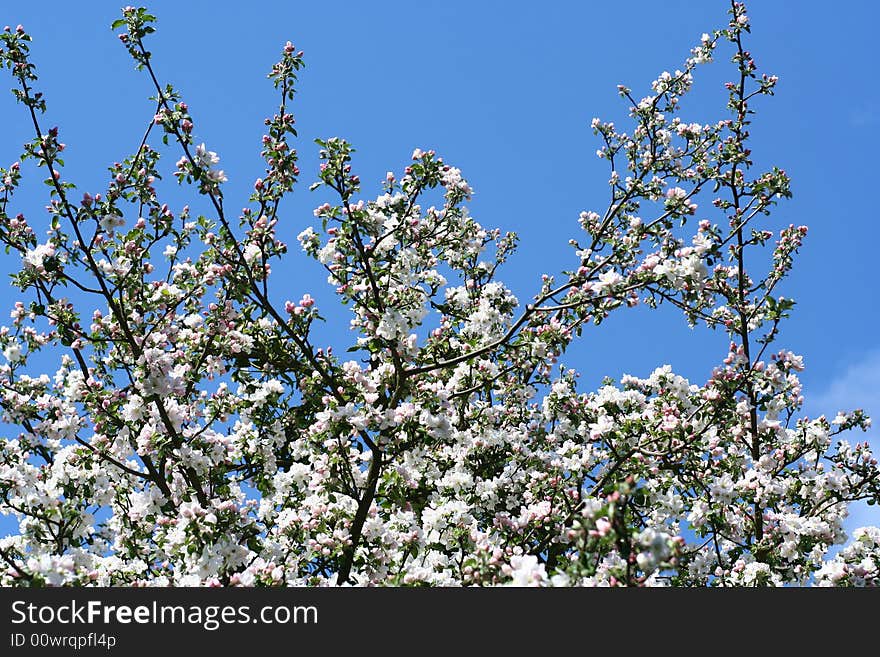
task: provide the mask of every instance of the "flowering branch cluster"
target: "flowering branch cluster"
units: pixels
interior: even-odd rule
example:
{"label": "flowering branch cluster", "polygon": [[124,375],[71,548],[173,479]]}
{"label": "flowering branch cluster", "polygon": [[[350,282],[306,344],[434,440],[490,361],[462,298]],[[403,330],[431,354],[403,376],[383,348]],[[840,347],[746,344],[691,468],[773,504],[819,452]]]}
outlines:
{"label": "flowering branch cluster", "polygon": [[[19,161],[0,171],[0,240],[22,260],[14,281],[22,295],[0,333],[0,405],[11,436],[0,441],[0,510],[17,518],[19,533],[0,540],[0,585],[646,585],[717,586],[807,584],[867,586],[877,584],[880,541],[876,528],[859,529],[852,544],[831,560],[825,554],[846,539],[842,524],[852,500],[880,501],[880,470],[866,443],[852,444],[837,435],[871,425],[861,411],[814,419],[801,417],[800,356],[771,346],[794,301],[776,293],[807,231],[803,226],[777,227],[767,218],[778,199],[790,197],[789,178],[780,168],[754,173],[748,139],[755,102],[773,93],[777,78],[760,74],[743,42],[751,27],[743,5],[732,2],[728,25],[702,37],[680,70],[661,74],[643,99],[620,86],[632,127],[626,132],[597,118],[591,123],[610,168],[608,205],[581,213],[571,268],[543,278],[534,297],[523,305],[497,276],[516,249],[516,235],[481,226],[465,207],[473,191],[461,172],[431,150],[416,149],[402,173],[388,172],[379,197],[363,198],[350,144],[339,138],[319,140],[321,162],[317,183],[327,197],[297,239],[303,251],[322,265],[340,301],[350,308],[354,341],[345,358],[313,342],[321,318],[312,295],[276,303],[270,284],[273,263],[287,252],[278,210],[299,179],[293,115],[288,110],[304,55],[288,42],[269,76],[281,98],[260,145],[266,165],[237,221],[226,212],[219,156],[197,140],[195,120],[176,90],[159,82],[144,42],[155,20],[146,10],[127,7],[113,28],[154,87],[156,108],[136,152],[111,166],[106,188],[78,199],[64,175],[59,129],[42,127],[44,107],[24,28],[3,31],[1,57],[35,130],[20,157],[47,169],[48,222],[12,210],[24,174]],[[578,373],[559,362],[570,342],[617,310],[642,304],[678,306],[689,322],[726,332],[731,347],[704,385],[692,384],[665,367],[584,393],[577,388]],[[724,48],[731,50],[735,79],[727,84],[729,117],[710,123],[687,122],[681,111],[697,70]],[[148,144],[155,129],[180,154],[173,175],[208,201],[208,216],[172,210],[157,193],[161,153]],[[59,357],[54,373],[36,373],[32,364]]]}

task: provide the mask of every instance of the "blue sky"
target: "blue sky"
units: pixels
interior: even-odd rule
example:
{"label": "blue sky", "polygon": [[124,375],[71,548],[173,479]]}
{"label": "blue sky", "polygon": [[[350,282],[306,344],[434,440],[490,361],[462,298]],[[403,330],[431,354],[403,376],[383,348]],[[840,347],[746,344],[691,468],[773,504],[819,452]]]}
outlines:
{"label": "blue sky", "polygon": [[[344,136],[356,147],[355,164],[368,195],[378,191],[386,170],[401,171],[414,147],[432,148],[462,170],[477,192],[468,207],[481,223],[520,233],[522,246],[501,277],[524,299],[537,289],[539,274],[555,272],[573,262],[567,240],[576,236],[579,211],[602,208],[607,199],[607,165],[593,156],[598,144],[588,125],[593,115],[623,123],[626,111],[615,91],[620,82],[645,96],[656,74],[679,66],[701,34],[726,23],[726,1],[534,2],[263,2],[257,3],[159,0],[148,5],[160,19],[152,43],[156,72],[181,90],[196,120],[196,137],[218,153],[230,179],[225,194],[231,208],[244,201],[261,169],[258,152],[263,119],[277,102],[265,75],[286,40],[305,50],[307,63],[293,109],[298,121],[303,185],[281,212],[282,236],[293,248],[288,267],[275,279],[279,296],[294,298],[311,292],[331,321],[326,330],[328,344],[344,340],[345,313],[336,311],[322,270],[299,255],[294,237],[313,220],[311,210],[325,199],[306,190],[318,167],[314,137]],[[820,10],[820,3],[766,0],[749,4],[754,31],[748,46],[762,71],[780,76],[777,96],[761,103],[752,138],[757,166],[781,165],[792,176],[794,197],[771,217],[771,226],[807,223],[811,231],[784,292],[799,302],[777,344],[805,355],[804,381],[810,416],[858,406],[880,418],[880,307],[874,271],[876,210],[868,195],[873,190],[880,115],[874,47],[880,4],[865,0]],[[36,39],[32,49],[49,106],[48,123],[58,125],[68,147],[66,176],[91,192],[101,190],[109,163],[133,151],[153,110],[147,78],[137,73],[108,26],[118,15],[119,3],[101,1],[85,3],[3,3],[0,24],[23,24]],[[689,330],[677,312],[627,311],[587,335],[565,360],[582,371],[585,386],[595,386],[603,376],[645,375],[664,362],[701,384],[724,353],[724,336]],[[730,72],[721,61],[698,72],[696,93],[685,102],[684,117],[706,123],[724,116],[719,84]],[[0,102],[0,160],[13,162],[28,132],[25,117],[10,95]],[[851,524],[880,523],[880,513],[861,509]],[[45,200],[21,194],[20,204],[36,215]],[[0,288],[0,305],[11,305],[16,290]],[[177,156],[166,156],[168,172]]]}

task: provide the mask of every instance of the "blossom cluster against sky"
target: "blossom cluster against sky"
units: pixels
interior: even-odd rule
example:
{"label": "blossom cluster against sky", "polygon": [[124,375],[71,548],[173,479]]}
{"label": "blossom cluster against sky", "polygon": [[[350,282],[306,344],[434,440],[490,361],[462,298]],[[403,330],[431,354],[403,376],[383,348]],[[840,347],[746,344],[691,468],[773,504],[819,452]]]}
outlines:
{"label": "blossom cluster against sky", "polygon": [[[619,82],[645,94],[660,71],[678,68],[702,33],[725,24],[727,3],[689,1],[612,3],[448,2],[326,3],[267,2],[254,4],[158,0],[148,5],[160,20],[152,42],[156,70],[182,92],[197,122],[196,138],[222,157],[228,203],[246,197],[261,171],[259,153],[263,117],[271,114],[276,98],[264,75],[288,38],[305,51],[307,65],[293,109],[300,133],[302,186],[282,212],[281,236],[292,246],[286,269],[274,272],[278,295],[295,299],[310,292],[329,320],[325,333],[329,344],[347,345],[347,312],[337,309],[322,270],[298,254],[295,236],[314,221],[311,210],[325,200],[306,189],[318,171],[316,137],[342,136],[352,142],[366,196],[376,195],[387,170],[401,171],[414,147],[431,148],[462,170],[476,190],[469,209],[484,225],[519,232],[523,244],[501,277],[524,301],[539,288],[540,273],[553,273],[575,261],[567,240],[577,236],[577,215],[607,203],[607,164],[594,156],[598,144],[589,127],[594,115],[625,124],[626,110],[615,90]],[[751,3],[753,34],[749,45],[761,72],[780,76],[777,96],[758,104],[752,144],[757,167],[781,166],[792,176],[794,197],[769,217],[769,228],[806,223],[811,229],[784,293],[799,301],[778,342],[805,357],[806,412],[811,416],[859,406],[880,417],[880,340],[875,327],[880,316],[874,270],[876,209],[865,193],[873,188],[880,108],[872,48],[880,6],[867,0],[849,2],[833,11],[818,11],[818,4],[775,0]],[[36,39],[32,50],[49,106],[49,125],[59,125],[67,148],[67,175],[84,190],[100,191],[109,164],[135,150],[153,110],[148,79],[136,72],[108,25],[119,13],[116,2],[4,5],[0,24],[23,24]],[[582,371],[584,388],[596,388],[603,376],[646,375],[663,362],[700,384],[726,351],[724,335],[690,330],[677,312],[639,309],[619,314],[569,352],[564,361]],[[685,101],[685,117],[708,123],[724,116],[722,83],[732,71],[720,61],[697,72],[697,92]],[[0,105],[0,159],[11,164],[29,133],[25,115],[9,95]],[[19,205],[33,217],[46,202],[38,183],[33,196],[20,195]],[[860,507],[852,524],[880,523],[878,511]],[[18,299],[13,288],[0,289],[3,307]],[[17,263],[8,256],[0,266],[5,273]],[[170,183],[174,158],[165,161]]]}

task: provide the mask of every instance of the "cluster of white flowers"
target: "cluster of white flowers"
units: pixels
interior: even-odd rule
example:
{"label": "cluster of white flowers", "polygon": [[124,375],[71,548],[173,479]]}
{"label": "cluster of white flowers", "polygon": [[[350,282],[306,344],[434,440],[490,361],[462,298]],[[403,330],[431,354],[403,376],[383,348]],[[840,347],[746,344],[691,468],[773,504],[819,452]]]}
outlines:
{"label": "cluster of white flowers", "polygon": [[227,176],[223,170],[215,168],[219,163],[220,159],[216,152],[207,150],[205,144],[201,143],[196,148],[196,155],[195,159],[196,163],[205,173],[209,180],[216,183],[222,183],[227,181]]}
{"label": "cluster of white flowers", "polygon": [[880,586],[880,528],[874,527],[860,527],[853,532],[853,540],[836,556],[824,564],[816,573],[816,581],[819,586],[847,586],[870,587]]}
{"label": "cluster of white flowers", "polygon": [[51,243],[44,244],[40,244],[33,248],[26,250],[22,259],[25,269],[31,268],[40,273],[45,272],[45,260],[54,256],[56,251],[55,246]]}
{"label": "cluster of white flowers", "polygon": [[[745,272],[745,251],[774,237],[762,218],[789,187],[783,171],[748,178],[746,133],[732,120],[691,124],[677,115],[697,65],[709,61],[722,40],[734,49],[756,94],[768,94],[774,78],[749,78],[754,63],[740,48],[749,21],[736,3],[727,30],[704,35],[683,70],[661,74],[644,100],[621,87],[635,122],[630,134],[596,118],[601,155],[613,164],[610,204],[603,212],[583,211],[571,270],[543,275],[535,295],[522,303],[497,277],[516,246],[515,236],[484,227],[463,207],[473,191],[460,172],[430,151],[416,150],[400,177],[390,172],[377,199],[364,201],[345,140],[322,141],[320,183],[333,196],[313,212],[322,224],[297,235],[302,249],[324,267],[333,290],[351,312],[352,354],[342,359],[318,337],[320,318],[314,296],[296,290],[276,309],[269,266],[286,248],[276,236],[276,203],[296,179],[295,155],[281,135],[291,131],[292,117],[282,108],[262,142],[268,168],[239,220],[244,236],[235,235],[216,186],[227,178],[203,143],[179,163],[178,178],[193,180],[219,216],[190,221],[188,207],[177,216],[157,198],[154,152],[140,150],[129,178],[119,173],[106,196],[86,196],[79,206],[60,194],[48,207],[58,228],[40,245],[24,218],[0,215],[0,238],[24,258],[16,282],[30,299],[17,302],[0,334],[0,409],[11,435],[0,440],[0,512],[16,518],[18,533],[0,540],[0,585],[285,585],[742,586],[774,585],[877,586],[880,569],[880,529],[864,528],[832,559],[830,549],[847,543],[843,522],[853,500],[880,502],[880,471],[867,443],[845,440],[839,434],[871,426],[861,411],[800,419],[802,358],[768,348],[790,301],[772,294],[806,231],[794,225],[781,231],[766,272]],[[576,337],[631,305],[668,303],[682,309],[689,321],[725,330],[731,345],[699,386],[663,366],[583,392],[578,373],[558,362]],[[155,119],[189,151],[192,120],[183,102]],[[49,347],[63,352],[55,375],[28,373]],[[272,74],[292,85],[299,60],[291,45]],[[141,215],[124,237],[113,235],[130,200]],[[731,84],[729,107],[744,114],[747,90]],[[3,33],[3,57],[25,57],[13,34]],[[58,133],[48,132],[40,156],[48,167]],[[79,290],[73,302],[56,294],[62,282]],[[72,239],[89,217],[95,238]],[[4,185],[16,187],[18,175],[4,170]]]}

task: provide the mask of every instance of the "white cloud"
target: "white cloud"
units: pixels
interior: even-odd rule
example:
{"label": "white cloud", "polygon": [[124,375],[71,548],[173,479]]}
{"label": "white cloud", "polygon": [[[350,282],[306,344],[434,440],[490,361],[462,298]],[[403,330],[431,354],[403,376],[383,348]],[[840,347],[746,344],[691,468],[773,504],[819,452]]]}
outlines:
{"label": "white cloud", "polygon": [[861,408],[869,415],[876,416],[880,422],[880,351],[874,351],[861,361],[850,366],[839,376],[834,379],[818,394],[807,399],[807,406],[831,418],[837,411]]}
{"label": "white cloud", "polygon": [[[838,411],[845,410],[849,411],[860,408],[873,419],[874,425],[866,435],[858,431],[847,437],[851,442],[868,440],[875,455],[880,455],[880,436],[877,431],[880,426],[880,350],[871,352],[861,361],[851,365],[816,395],[806,394],[806,410],[812,418],[824,413],[830,420]],[[845,525],[849,532],[858,527],[868,525],[880,526],[880,506],[871,507],[864,503],[857,503],[850,506],[850,515]]]}
{"label": "white cloud", "polygon": [[848,117],[850,126],[857,129],[861,128],[865,128],[874,124],[877,120],[877,113],[874,108],[866,106],[854,109],[850,112]]}

